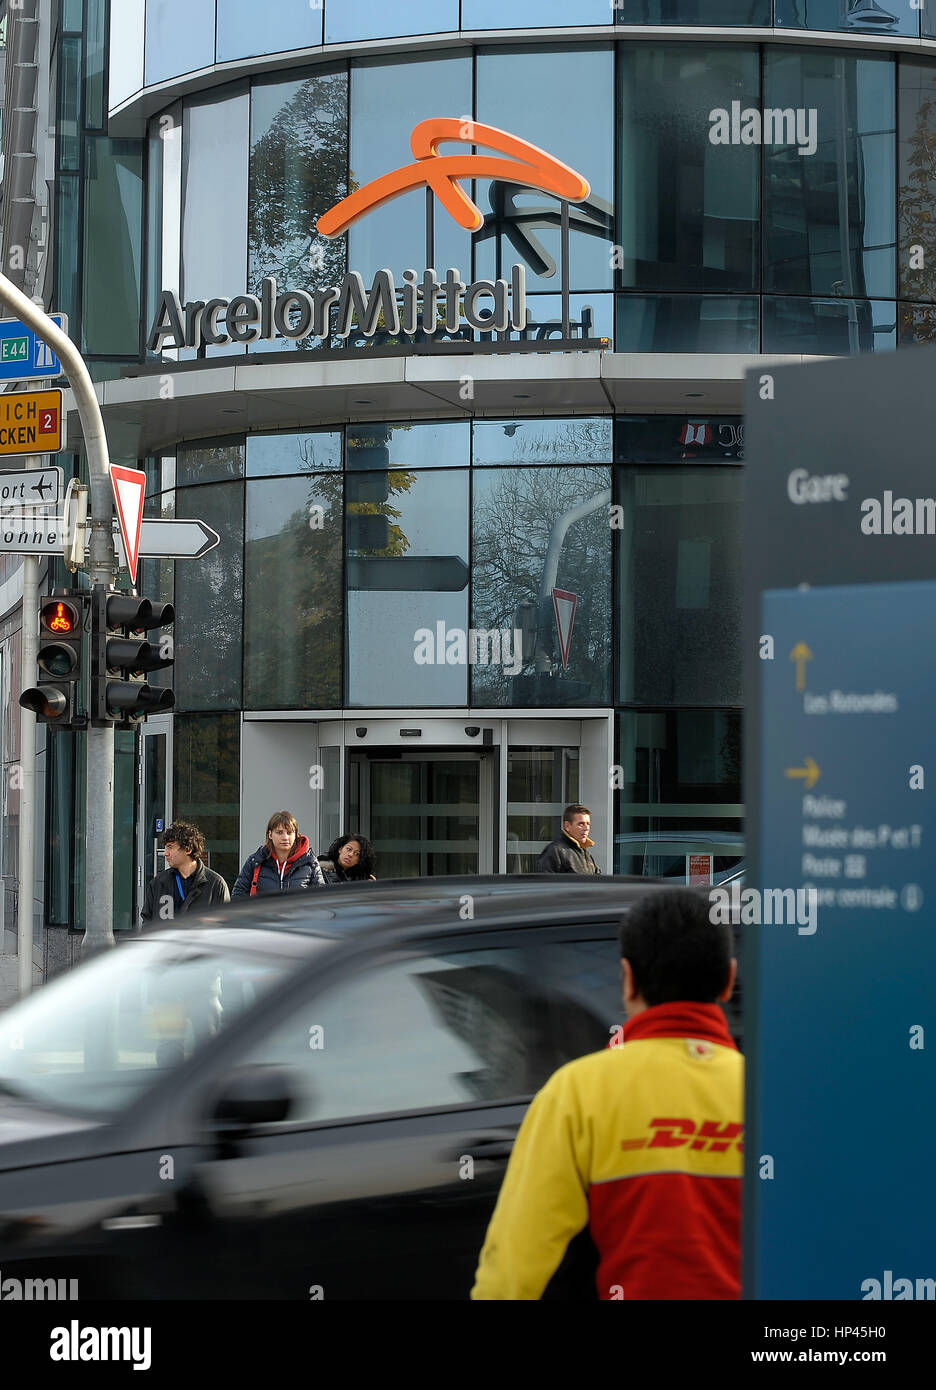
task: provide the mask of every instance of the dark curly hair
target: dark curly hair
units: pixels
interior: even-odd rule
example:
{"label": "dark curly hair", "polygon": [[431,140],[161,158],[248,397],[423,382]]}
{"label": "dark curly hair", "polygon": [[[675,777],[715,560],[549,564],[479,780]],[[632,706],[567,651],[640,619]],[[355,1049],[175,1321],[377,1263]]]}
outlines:
{"label": "dark curly hair", "polygon": [[199,860],[203,857],[205,850],[205,839],[201,831],[195,825],[182,821],[174,821],[164,833],[164,844],[175,843],[193,859]]}
{"label": "dark curly hair", "polygon": [[377,857],[373,846],[367,838],[357,833],[347,833],[334,840],[323,857],[333,863],[335,870],[339,870],[338,856],[341,849],[352,840],[360,844],[360,857],[357,865],[350,870],[340,869],[348,879],[368,879],[372,874],[376,876]]}

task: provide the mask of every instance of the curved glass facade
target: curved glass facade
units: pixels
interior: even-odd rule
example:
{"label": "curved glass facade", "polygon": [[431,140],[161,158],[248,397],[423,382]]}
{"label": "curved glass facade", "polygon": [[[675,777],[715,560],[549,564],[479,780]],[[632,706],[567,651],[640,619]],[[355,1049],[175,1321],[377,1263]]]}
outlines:
{"label": "curved glass facade", "polygon": [[[839,353],[886,350],[929,335],[931,316],[912,307],[933,302],[927,216],[931,192],[924,152],[936,132],[935,60],[808,45],[667,42],[663,39],[628,43],[520,46],[322,64],[225,86],[188,99],[151,122],[146,325],[153,323],[160,288],[177,286],[184,301],[258,293],[264,276],[275,276],[278,290],[324,291],[354,268],[367,285],[386,266],[399,288],[407,268],[457,266],[465,281],[507,276],[515,263],[526,271],[528,329],[506,338],[531,337],[560,318],[561,235],[557,200],[516,185],[479,179],[472,193],[486,221],[472,237],[417,188],[373,210],[333,241],[316,234],[317,218],[353,190],[410,160],[409,133],[428,114],[458,112],[533,141],[584,174],[592,189],[586,201],[570,207],[569,274],[573,336],[610,338],[617,352]],[[324,335],[185,347],[182,357],[400,344],[387,330],[340,337]],[[462,321],[453,335],[440,328],[435,338],[480,336]],[[160,138],[168,118],[173,138]]]}
{"label": "curved glass facade", "polygon": [[[207,66],[319,46],[423,35],[533,29],[606,28],[610,30],[651,25],[717,28],[767,28],[840,32],[855,36],[936,37],[935,23],[928,6],[915,9],[905,0],[318,0],[279,0],[266,8],[260,25],[254,0],[145,0],[145,30],[138,37],[121,27],[119,53],[126,65],[131,44],[145,45],[142,81],[147,87]],[[121,82],[118,96],[130,95]]]}

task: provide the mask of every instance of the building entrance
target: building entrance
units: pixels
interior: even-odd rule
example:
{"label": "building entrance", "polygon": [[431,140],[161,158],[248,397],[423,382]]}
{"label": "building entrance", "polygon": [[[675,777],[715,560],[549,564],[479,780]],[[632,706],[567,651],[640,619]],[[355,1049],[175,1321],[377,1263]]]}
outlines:
{"label": "building entrance", "polygon": [[378,878],[421,877],[454,874],[481,874],[494,872],[494,756],[485,752],[422,752],[414,754],[393,749],[351,754],[349,770],[349,821],[372,841],[378,855]]}

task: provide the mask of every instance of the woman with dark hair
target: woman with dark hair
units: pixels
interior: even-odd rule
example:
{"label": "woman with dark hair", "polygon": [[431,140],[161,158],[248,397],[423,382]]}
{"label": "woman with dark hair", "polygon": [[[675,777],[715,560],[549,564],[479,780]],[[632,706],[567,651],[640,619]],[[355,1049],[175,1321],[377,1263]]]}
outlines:
{"label": "woman with dark hair", "polygon": [[366,880],[375,880],[376,854],[370,841],[357,833],[342,835],[334,841],[319,862],[327,884],[336,884]]}
{"label": "woman with dark hair", "polygon": [[324,879],[316,857],[311,851],[308,838],[299,832],[297,819],[289,810],[274,813],[268,822],[265,843],[245,861],[231,894],[232,899],[270,892],[284,891],[324,886]]}

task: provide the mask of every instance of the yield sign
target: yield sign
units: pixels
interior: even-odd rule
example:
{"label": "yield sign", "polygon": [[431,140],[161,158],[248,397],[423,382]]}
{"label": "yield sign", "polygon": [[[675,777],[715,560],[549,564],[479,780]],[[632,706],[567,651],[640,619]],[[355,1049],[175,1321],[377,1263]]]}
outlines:
{"label": "yield sign", "polygon": [[144,472],[119,465],[111,464],[109,469],[122,539],[131,581],[135,583],[138,559],[146,477]]}
{"label": "yield sign", "polygon": [[567,669],[573,624],[579,595],[570,592],[553,588],[552,595],[561,657],[563,669]]}

